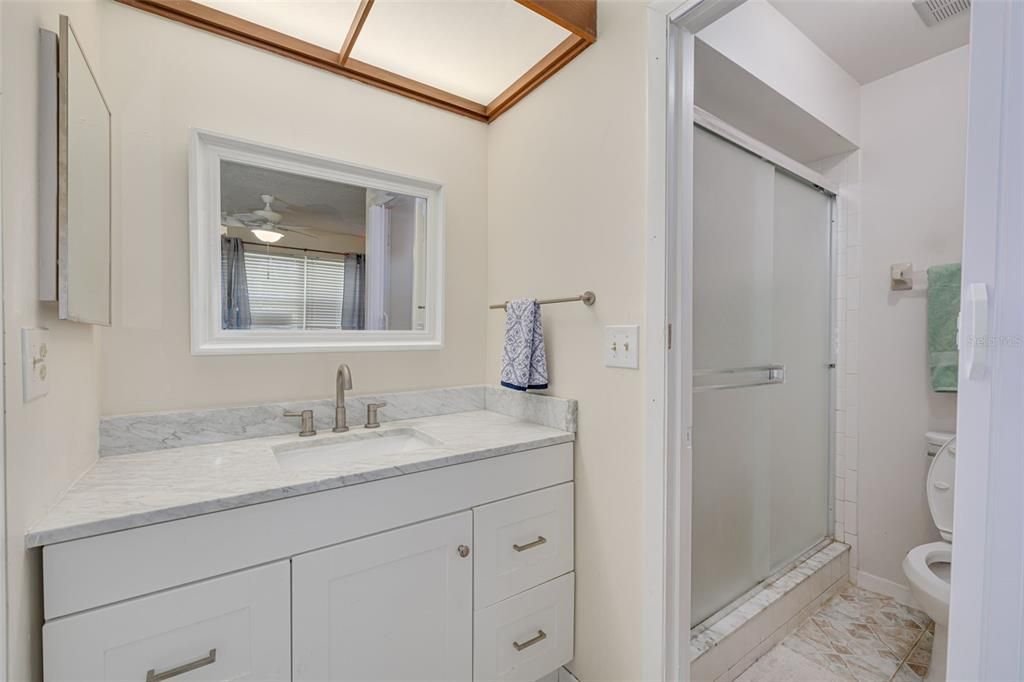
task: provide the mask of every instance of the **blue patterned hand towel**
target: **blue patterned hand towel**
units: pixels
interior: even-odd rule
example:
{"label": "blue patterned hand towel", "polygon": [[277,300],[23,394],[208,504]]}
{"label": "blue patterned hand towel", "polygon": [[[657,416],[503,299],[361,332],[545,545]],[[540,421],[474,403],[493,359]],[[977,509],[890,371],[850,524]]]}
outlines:
{"label": "blue patterned hand towel", "polygon": [[508,388],[523,391],[530,389],[548,389],[548,375],[540,306],[535,300],[519,299],[506,304],[506,328],[502,362],[501,385]]}

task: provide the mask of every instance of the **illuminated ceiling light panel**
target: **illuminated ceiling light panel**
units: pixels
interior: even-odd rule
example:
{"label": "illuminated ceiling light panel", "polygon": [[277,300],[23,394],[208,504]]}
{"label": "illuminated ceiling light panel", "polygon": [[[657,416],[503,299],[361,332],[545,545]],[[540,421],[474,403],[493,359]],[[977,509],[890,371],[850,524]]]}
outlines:
{"label": "illuminated ceiling light panel", "polygon": [[359,0],[199,0],[201,4],[333,51],[339,50],[359,6]]}
{"label": "illuminated ceiling light panel", "polygon": [[597,0],[117,0],[134,7],[325,71],[479,121],[492,122],[597,41]]}
{"label": "illuminated ceiling light panel", "polygon": [[433,0],[425,1],[395,0],[376,0],[351,54],[356,59],[482,104],[487,104],[530,69],[570,35],[568,31],[512,0]]}

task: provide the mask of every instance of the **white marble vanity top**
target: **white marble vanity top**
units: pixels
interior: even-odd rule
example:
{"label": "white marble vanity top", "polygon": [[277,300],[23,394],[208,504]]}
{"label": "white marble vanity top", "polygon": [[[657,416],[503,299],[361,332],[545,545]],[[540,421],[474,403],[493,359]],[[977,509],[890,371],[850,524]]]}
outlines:
{"label": "white marble vanity top", "polygon": [[[575,434],[486,410],[465,412],[388,422],[373,430],[357,427],[342,435],[328,431],[302,439],[297,434],[267,437],[100,458],[61,498],[48,514],[26,534],[27,547],[41,546],[330,489],[338,488],[571,441]],[[323,468],[282,469],[275,454],[275,448],[295,442],[304,446],[333,441],[381,437],[400,429],[412,429],[441,445],[390,455],[374,455]]]}

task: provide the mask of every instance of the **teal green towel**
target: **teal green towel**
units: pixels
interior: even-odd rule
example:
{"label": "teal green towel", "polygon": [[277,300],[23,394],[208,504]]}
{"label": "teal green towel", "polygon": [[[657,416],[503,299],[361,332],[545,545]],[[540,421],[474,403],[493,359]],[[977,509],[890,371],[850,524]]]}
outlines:
{"label": "teal green towel", "polygon": [[956,392],[958,387],[958,356],[956,344],[957,320],[960,308],[961,267],[959,263],[929,267],[927,271],[928,279],[927,318],[929,362],[933,390],[939,392]]}

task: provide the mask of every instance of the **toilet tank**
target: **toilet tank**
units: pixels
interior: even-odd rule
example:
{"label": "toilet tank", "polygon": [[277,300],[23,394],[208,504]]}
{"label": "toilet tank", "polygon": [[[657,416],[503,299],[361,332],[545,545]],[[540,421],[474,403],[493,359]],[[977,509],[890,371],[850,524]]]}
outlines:
{"label": "toilet tank", "polygon": [[938,451],[947,441],[955,436],[955,433],[936,431],[929,431],[925,434],[926,444],[926,451],[928,456],[932,456],[936,455]]}

